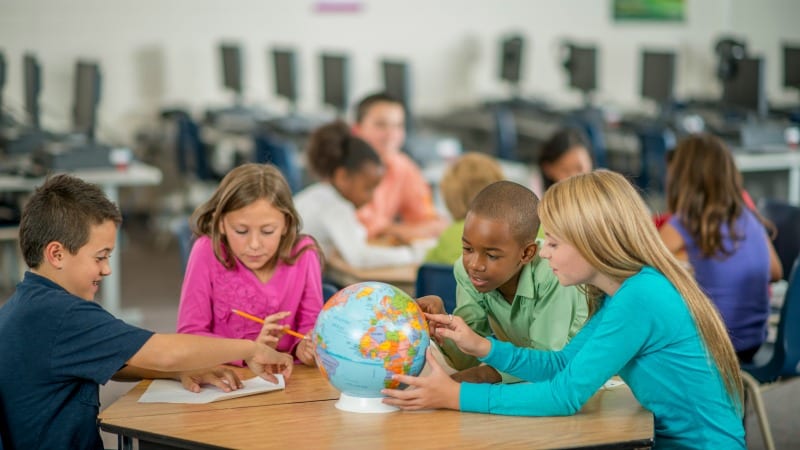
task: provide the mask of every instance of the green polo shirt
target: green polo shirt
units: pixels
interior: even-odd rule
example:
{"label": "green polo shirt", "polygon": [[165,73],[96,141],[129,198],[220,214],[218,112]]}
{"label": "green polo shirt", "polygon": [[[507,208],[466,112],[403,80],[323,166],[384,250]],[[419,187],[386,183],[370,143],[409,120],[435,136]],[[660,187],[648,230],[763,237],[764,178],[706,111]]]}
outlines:
{"label": "green polo shirt", "polygon": [[438,239],[436,246],[429,250],[425,258],[424,262],[450,265],[454,264],[455,260],[460,258],[462,254],[463,248],[462,236],[465,222],[464,220],[454,222],[441,233]]}
{"label": "green polo shirt", "polygon": [[[515,296],[510,304],[497,289],[485,294],[478,292],[471,283],[460,258],[454,264],[454,274],[457,284],[455,315],[462,317],[469,326],[482,336],[494,336],[500,340],[510,342],[517,346],[545,350],[560,350],[579,330],[588,316],[588,308],[585,295],[573,286],[565,287],[561,286],[546,260],[536,256],[532,261],[522,267]],[[455,368],[461,370],[480,364],[478,360],[459,351],[449,339],[442,348]],[[521,381],[515,377],[501,373],[504,383]]]}

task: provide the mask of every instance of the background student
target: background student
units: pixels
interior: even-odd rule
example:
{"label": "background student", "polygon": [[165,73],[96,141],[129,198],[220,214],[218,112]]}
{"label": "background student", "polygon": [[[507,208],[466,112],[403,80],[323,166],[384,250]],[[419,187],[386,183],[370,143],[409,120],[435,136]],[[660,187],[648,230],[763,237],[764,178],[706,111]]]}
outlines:
{"label": "background student", "polygon": [[672,215],[659,231],[666,247],[679,258],[689,263],[698,283],[720,311],[740,361],[749,363],[766,338],[770,296],[768,284],[783,277],[781,263],[765,230],[765,225],[772,227],[758,212],[747,207],[742,195],[741,176],[729,151],[719,138],[707,134],[688,136],[679,142],[672,155],[668,168],[667,185],[667,205]]}
{"label": "background student", "polygon": [[385,168],[384,176],[375,190],[371,201],[359,209],[358,214],[360,220],[367,229],[369,238],[383,237],[407,243],[420,238],[433,238],[438,236],[448,223],[439,215],[435,208],[430,187],[417,166],[402,150],[405,139],[405,111],[402,102],[384,93],[368,95],[358,103],[353,133],[368,143],[379,155]]}
{"label": "background student", "polygon": [[[474,199],[467,214],[462,238],[463,256],[453,265],[457,285],[455,316],[461,317],[467,325],[481,336],[495,335],[498,339],[520,346],[547,350],[560,349],[577,333],[588,315],[587,299],[575,286],[561,287],[548,262],[537,255],[536,232],[539,227],[539,219],[536,211],[538,200],[533,192],[521,185],[508,181],[498,181],[484,188]],[[462,371],[452,377],[459,381],[492,383],[521,381],[517,378],[487,365],[480,365],[477,359],[460,351],[453,342],[445,341],[441,348],[455,368]],[[445,312],[440,297],[429,296],[417,299],[424,312],[440,314]]]}
{"label": "background student", "polygon": [[306,153],[309,167],[322,180],[306,188],[295,196],[295,204],[303,222],[303,231],[315,237],[325,252],[336,251],[353,267],[364,268],[411,264],[421,261],[418,252],[409,246],[381,246],[369,244],[366,230],[357,217],[356,208],[369,202],[384,173],[384,167],[381,160],[369,144],[351,134],[348,126],[343,122],[335,122],[318,128],[312,135]]}
{"label": "background student", "polygon": [[461,240],[464,227],[464,222],[469,205],[478,192],[493,182],[500,181],[505,178],[498,162],[491,156],[475,152],[470,152],[461,156],[452,164],[447,167],[440,182],[440,190],[445,204],[451,216],[452,222],[440,235],[435,246],[429,250],[425,257],[425,262],[451,265],[462,255],[462,244]]}
{"label": "background student", "polygon": [[409,390],[384,390],[385,402],[408,409],[438,408],[511,415],[550,416],[575,414],[609,377],[618,374],[628,384],[639,402],[654,414],[655,448],[745,448],[742,414],[742,388],[738,362],[719,313],[692,278],[661,242],[648,210],[632,185],[621,175],[603,170],[572,177],[549,188],[538,208],[547,239],[540,253],[549,263],[562,285],[585,285],[594,315],[562,351],[540,351],[479,336],[458,316],[430,315],[438,337],[453,340],[463,352],[479,357],[481,361],[531,382],[511,385],[491,385],[453,382],[430,357],[432,372],[427,378],[395,376],[396,380],[416,388]]}
{"label": "background student", "polygon": [[588,140],[580,130],[572,128],[564,128],[555,132],[541,147],[539,152],[538,163],[542,176],[544,191],[555,183],[576,174],[587,173],[593,169],[593,163]]}
{"label": "background student", "polygon": [[[321,258],[313,238],[300,234],[301,223],[292,201],[290,188],[278,169],[269,164],[245,164],[234,169],[226,175],[211,198],[194,212],[191,219],[193,232],[198,237],[193,246],[187,265],[182,287],[176,330],[183,333],[236,338],[255,339],[262,327],[257,323],[233,313],[234,308],[262,318],[281,312],[288,313],[281,316],[284,325],[304,334],[312,329],[322,306]],[[312,341],[284,334],[275,347],[280,351],[290,352],[306,365],[315,365]]]}
{"label": "background student", "polygon": [[128,381],[143,378],[180,378],[188,389],[199,390],[200,384],[212,383],[227,391],[240,388],[240,381],[230,370],[206,369],[233,359],[243,360],[257,374],[274,381],[273,367],[288,377],[292,368],[292,358],[265,345],[275,339],[267,334],[278,325],[264,325],[262,342],[234,339],[215,339],[197,336],[158,334],[129,325],[114,317],[93,301],[102,279],[110,275],[109,256],[114,249],[117,230],[122,218],[116,206],[107,199],[98,187],[67,175],[60,175],[49,179],[35,191],[23,210],[20,226],[20,245],[27,265],[31,268],[8,301],[0,310],[0,353],[4,362],[0,365],[0,446],[8,449],[57,448],[103,449],[96,421],[99,407],[98,385],[113,379]]}

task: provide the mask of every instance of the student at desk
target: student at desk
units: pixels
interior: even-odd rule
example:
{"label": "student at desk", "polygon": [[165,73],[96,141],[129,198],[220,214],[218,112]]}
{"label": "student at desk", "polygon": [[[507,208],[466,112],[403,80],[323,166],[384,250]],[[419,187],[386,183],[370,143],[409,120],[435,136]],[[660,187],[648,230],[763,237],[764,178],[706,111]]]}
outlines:
{"label": "student at desk", "polygon": [[386,403],[409,409],[438,408],[511,415],[544,416],[575,415],[609,378],[617,373],[629,385],[637,400],[654,414],[655,448],[705,448],[745,449],[742,416],[742,384],[735,352],[718,312],[693,279],[661,242],[648,210],[638,193],[622,175],[603,170],[572,177],[549,188],[538,208],[547,239],[540,253],[548,261],[562,286],[584,285],[594,312],[580,332],[560,351],[533,350],[478,335],[459,316],[429,315],[428,319],[436,325],[436,338],[452,340],[463,352],[478,357],[481,361],[531,382],[509,385],[455,383],[429,355],[432,371],[428,377],[394,376],[396,380],[416,388],[409,390],[384,390]]}
{"label": "student at desk", "polygon": [[660,229],[660,235],[669,250],[691,266],[696,280],[719,310],[726,325],[740,362],[750,362],[766,338],[770,304],[769,282],[782,279],[782,268],[778,256],[764,228],[773,226],[754,209],[749,208],[744,200],[740,174],[736,168],[732,155],[719,138],[706,134],[688,136],[679,142],[670,159],[667,178],[667,205],[672,215]]}
{"label": "student at desk", "polygon": [[[238,310],[261,317],[279,315],[285,326],[304,334],[311,330],[322,307],[322,283],[320,255],[313,238],[300,234],[301,221],[293,203],[291,191],[281,172],[274,165],[249,163],[235,168],[226,175],[211,198],[194,212],[192,219],[193,232],[197,237],[188,260],[182,288],[176,330],[181,333],[252,339],[259,335],[260,324],[232,312]],[[293,353],[304,365],[315,365],[313,345],[310,339],[300,339],[285,333],[277,343],[277,350]]]}
{"label": "student at desk", "polygon": [[275,339],[269,334],[278,325],[266,323],[258,341],[154,333],[125,323],[114,317],[93,301],[102,279],[110,275],[109,256],[114,249],[117,230],[122,218],[116,206],[107,199],[99,188],[69,175],[60,175],[49,179],[33,193],[23,211],[19,230],[21,250],[30,269],[10,299],[0,310],[0,429],[1,447],[8,449],[103,449],[97,425],[99,406],[99,385],[112,379],[129,381],[144,378],[179,378],[189,390],[199,390],[201,384],[212,383],[226,391],[239,388],[242,384],[231,370],[206,369],[233,359],[244,359],[253,372],[273,381],[272,370],[276,368],[288,376],[292,368],[292,358],[267,346]]}
{"label": "student at desk", "polygon": [[[521,185],[508,181],[500,181],[489,185],[478,194],[472,202],[466,217],[462,239],[463,255],[455,262],[454,275],[457,282],[455,316],[461,317],[469,327],[482,336],[492,335],[519,346],[547,350],[560,350],[578,331],[588,315],[586,297],[574,286],[560,286],[547,261],[537,256],[536,231],[540,226],[536,210],[538,199],[533,192]],[[477,359],[460,351],[451,341],[443,342],[442,349],[454,367],[461,371],[453,375],[454,380],[488,383],[521,381],[520,379],[488,365],[480,365]],[[443,301],[437,296],[427,296],[416,300],[424,312],[444,314]]]}
{"label": "student at desk", "polygon": [[425,257],[425,262],[452,265],[462,255],[462,237],[465,219],[470,203],[481,190],[490,184],[504,179],[503,171],[497,161],[489,155],[475,152],[470,152],[461,156],[451,165],[447,167],[440,183],[440,188],[444,201],[453,221],[441,234],[435,246],[429,250]]}
{"label": "student at desk", "polygon": [[412,264],[420,261],[422,255],[411,246],[378,246],[368,244],[366,229],[358,220],[355,209],[369,202],[384,173],[384,168],[379,157],[369,144],[352,134],[344,122],[335,122],[321,127],[312,134],[307,151],[308,164],[321,181],[306,188],[295,196],[295,204],[302,220],[304,231],[316,238],[327,254],[335,250],[350,265],[358,269]]}
{"label": "student at desk", "polygon": [[366,228],[370,239],[384,237],[408,243],[416,239],[437,237],[447,225],[447,221],[438,214],[434,205],[431,189],[418,167],[401,149],[405,139],[405,113],[403,105],[400,101],[384,93],[380,93],[367,96],[359,102],[356,111],[356,122],[352,129],[354,134],[368,143],[379,155],[385,168],[385,173],[379,184],[375,189],[372,200],[359,208],[358,217]]}

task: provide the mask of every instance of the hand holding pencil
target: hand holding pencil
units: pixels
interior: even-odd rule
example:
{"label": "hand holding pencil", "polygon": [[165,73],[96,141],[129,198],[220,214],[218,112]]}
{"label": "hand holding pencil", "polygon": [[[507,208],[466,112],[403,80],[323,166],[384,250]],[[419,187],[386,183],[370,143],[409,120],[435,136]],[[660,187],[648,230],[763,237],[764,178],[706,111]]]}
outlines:
{"label": "hand holding pencil", "polygon": [[289,312],[280,312],[270,315],[263,319],[240,310],[232,309],[232,312],[240,316],[259,323],[264,324],[257,340],[266,344],[274,348],[276,346],[281,334],[285,333],[301,339],[306,339],[305,335],[292,330],[285,325],[277,323],[292,313]]}

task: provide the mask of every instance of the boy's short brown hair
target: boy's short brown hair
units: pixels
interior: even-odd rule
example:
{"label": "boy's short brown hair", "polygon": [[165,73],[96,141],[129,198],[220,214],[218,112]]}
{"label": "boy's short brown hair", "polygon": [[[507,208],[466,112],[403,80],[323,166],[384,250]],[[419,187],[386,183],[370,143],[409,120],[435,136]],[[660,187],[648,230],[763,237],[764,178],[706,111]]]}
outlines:
{"label": "boy's short brown hair", "polygon": [[45,247],[51,242],[59,242],[73,255],[88,242],[91,225],[99,225],[108,220],[112,221],[118,226],[122,223],[122,217],[116,205],[110,201],[99,187],[70,175],[63,174],[48,178],[42,186],[38,187],[23,208],[19,231],[21,251],[27,265],[32,268],[37,268],[42,264]]}
{"label": "boy's short brown hair", "polygon": [[535,241],[540,224],[537,210],[539,199],[531,190],[517,183],[503,180],[493,183],[480,191],[470,205],[469,214],[474,214],[489,219],[507,222],[513,238],[522,246]]}

